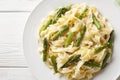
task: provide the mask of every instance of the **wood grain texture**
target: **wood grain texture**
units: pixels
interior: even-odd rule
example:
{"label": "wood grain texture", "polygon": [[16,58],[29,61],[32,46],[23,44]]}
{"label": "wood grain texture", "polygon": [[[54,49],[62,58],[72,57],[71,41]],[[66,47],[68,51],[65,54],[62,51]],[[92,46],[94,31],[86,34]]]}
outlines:
{"label": "wood grain texture", "polygon": [[28,17],[30,13],[41,0],[0,0],[0,80],[35,80],[35,79],[32,75],[29,69],[23,53],[22,44],[22,39],[24,27]]}
{"label": "wood grain texture", "polygon": [[32,11],[37,5],[37,3],[38,5],[41,0],[0,0],[0,12],[9,12],[14,11],[12,12],[16,11],[19,12],[23,11],[27,12],[28,11]]}
{"label": "wood grain texture", "polygon": [[32,75],[29,69],[30,68],[0,68],[0,80],[35,80],[35,79]]}
{"label": "wood grain texture", "polygon": [[19,13],[13,12],[15,13],[0,13],[0,46],[3,45],[7,44],[8,43],[12,44],[7,46],[16,46],[13,44],[18,44],[22,43],[22,37],[25,24],[29,15],[29,13]]}
{"label": "wood grain texture", "polygon": [[22,44],[22,37],[25,24],[30,13],[30,12],[4,12],[0,13],[0,80],[35,80],[35,79],[32,75],[32,74],[29,69],[23,53]]}
{"label": "wood grain texture", "polygon": [[30,13],[26,12],[28,13],[19,13],[13,12],[15,13],[0,13],[0,67],[27,67],[27,66],[24,55],[23,56],[22,41],[22,37],[25,24]]}
{"label": "wood grain texture", "polygon": [[[10,53],[0,54],[0,68],[27,68],[28,67],[26,62],[25,59],[24,55],[23,55],[18,52],[8,52]],[[18,53],[18,54],[17,55],[17,53]]]}

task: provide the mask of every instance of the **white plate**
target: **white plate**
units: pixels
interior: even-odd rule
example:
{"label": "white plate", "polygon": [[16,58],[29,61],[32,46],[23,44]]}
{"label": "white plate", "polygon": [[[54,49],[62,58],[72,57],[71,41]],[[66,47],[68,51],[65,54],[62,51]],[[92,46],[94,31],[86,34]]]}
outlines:
{"label": "white plate", "polygon": [[39,4],[31,14],[27,22],[25,27],[23,39],[23,43],[24,53],[28,62],[29,66],[32,71],[33,75],[39,80],[66,80],[63,78],[58,78],[58,76],[53,74],[52,70],[49,69],[42,61],[38,52],[38,36],[37,32],[42,19],[51,11],[59,7],[60,6],[76,3],[80,4],[80,3],[84,2],[90,5],[92,5],[94,4],[101,12],[105,17],[107,17],[112,24],[115,31],[115,35],[114,50],[112,58],[112,62],[104,69],[105,70],[101,72],[93,79],[96,80],[114,80],[119,76],[120,72],[120,39],[120,13],[118,9],[114,4],[112,0],[44,0]]}

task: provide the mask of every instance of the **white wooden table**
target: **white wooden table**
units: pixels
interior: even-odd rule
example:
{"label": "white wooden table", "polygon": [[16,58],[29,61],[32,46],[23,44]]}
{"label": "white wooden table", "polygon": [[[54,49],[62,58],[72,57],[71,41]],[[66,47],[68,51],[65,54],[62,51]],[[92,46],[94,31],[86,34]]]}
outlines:
{"label": "white wooden table", "polygon": [[37,5],[42,0],[0,0],[0,80],[35,80],[35,79],[32,75],[32,74],[29,69],[25,60],[22,48],[22,38],[24,26],[26,22],[28,17],[31,12]]}
{"label": "white wooden table", "polygon": [[31,12],[35,7],[41,0],[0,0],[0,80],[35,80],[35,79],[32,75],[32,74],[29,69],[26,62],[23,52],[22,47],[22,38],[24,26],[27,20],[27,19]]}

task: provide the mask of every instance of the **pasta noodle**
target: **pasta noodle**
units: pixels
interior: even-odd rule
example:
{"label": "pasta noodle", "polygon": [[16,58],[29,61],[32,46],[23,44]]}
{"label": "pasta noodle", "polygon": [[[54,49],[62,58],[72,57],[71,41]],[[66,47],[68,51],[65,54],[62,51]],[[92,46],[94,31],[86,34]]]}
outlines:
{"label": "pasta noodle", "polygon": [[[106,64],[110,62],[110,60],[112,52],[112,47],[111,47],[113,43],[112,44],[111,38],[113,30],[113,29],[107,19],[99,12],[97,8],[93,6],[89,6],[85,4],[71,4],[73,5],[58,8],[58,9],[49,14],[43,21],[40,26],[39,36],[40,36],[39,40],[40,52],[41,56],[45,58],[45,60],[44,60],[50,68],[54,69],[55,72],[63,76],[65,76],[69,79],[67,80],[88,80],[92,79],[94,75],[102,69]],[[46,42],[48,43],[44,43],[44,39],[48,40]],[[52,55],[52,59],[51,57]]]}

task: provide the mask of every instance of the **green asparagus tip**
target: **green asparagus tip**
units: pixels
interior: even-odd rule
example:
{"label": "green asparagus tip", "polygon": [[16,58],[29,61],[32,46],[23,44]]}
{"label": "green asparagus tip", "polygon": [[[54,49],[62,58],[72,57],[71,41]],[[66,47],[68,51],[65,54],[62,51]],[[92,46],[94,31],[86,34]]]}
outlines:
{"label": "green asparagus tip", "polygon": [[64,26],[61,30],[55,33],[51,38],[51,40],[55,40],[64,32],[69,29],[67,26]]}
{"label": "green asparagus tip", "polygon": [[60,68],[64,68],[69,66],[75,63],[76,61],[77,63],[81,55],[75,55],[77,56],[73,56],[68,59],[68,61]]}
{"label": "green asparagus tip", "polygon": [[48,28],[51,23],[52,25],[52,19],[49,19],[45,25],[42,25],[44,26],[40,29],[39,33],[40,33],[45,30],[47,29],[47,26]]}
{"label": "green asparagus tip", "polygon": [[100,64],[99,64],[95,62],[88,61],[84,63],[84,65],[92,67],[100,67]]}
{"label": "green asparagus tip", "polygon": [[114,35],[114,31],[113,29],[110,35],[110,37],[108,41],[109,43],[108,47],[112,49],[113,47]]}
{"label": "green asparagus tip", "polygon": [[57,9],[54,19],[52,23],[56,23],[59,18],[60,18],[63,13],[64,15],[66,11],[67,12],[71,7],[71,5]]}
{"label": "green asparagus tip", "polygon": [[51,61],[54,69],[54,72],[57,73],[58,72],[57,69],[57,65],[56,61],[55,56],[52,55],[51,57]]}
{"label": "green asparagus tip", "polygon": [[108,58],[109,60],[110,54],[108,51],[103,61],[101,68],[102,69],[106,66],[107,62]]}
{"label": "green asparagus tip", "polygon": [[101,27],[100,23],[99,22],[93,13],[92,18],[94,23],[99,30]]}
{"label": "green asparagus tip", "polygon": [[73,32],[70,32],[67,38],[65,43],[65,47],[68,47],[68,44],[69,46],[72,41],[74,34]]}
{"label": "green asparagus tip", "polygon": [[98,53],[104,49],[109,45],[109,43],[105,43],[105,44],[95,49],[95,53]]}
{"label": "green asparagus tip", "polygon": [[84,15],[88,10],[87,6],[81,13],[79,16],[79,19],[82,19]]}
{"label": "green asparagus tip", "polygon": [[86,31],[86,27],[85,25],[82,31],[80,31],[80,34],[75,44],[75,45],[77,48],[80,44],[83,38]]}
{"label": "green asparagus tip", "polygon": [[47,58],[47,47],[48,43],[46,38],[44,38],[43,43],[43,61],[45,62]]}

